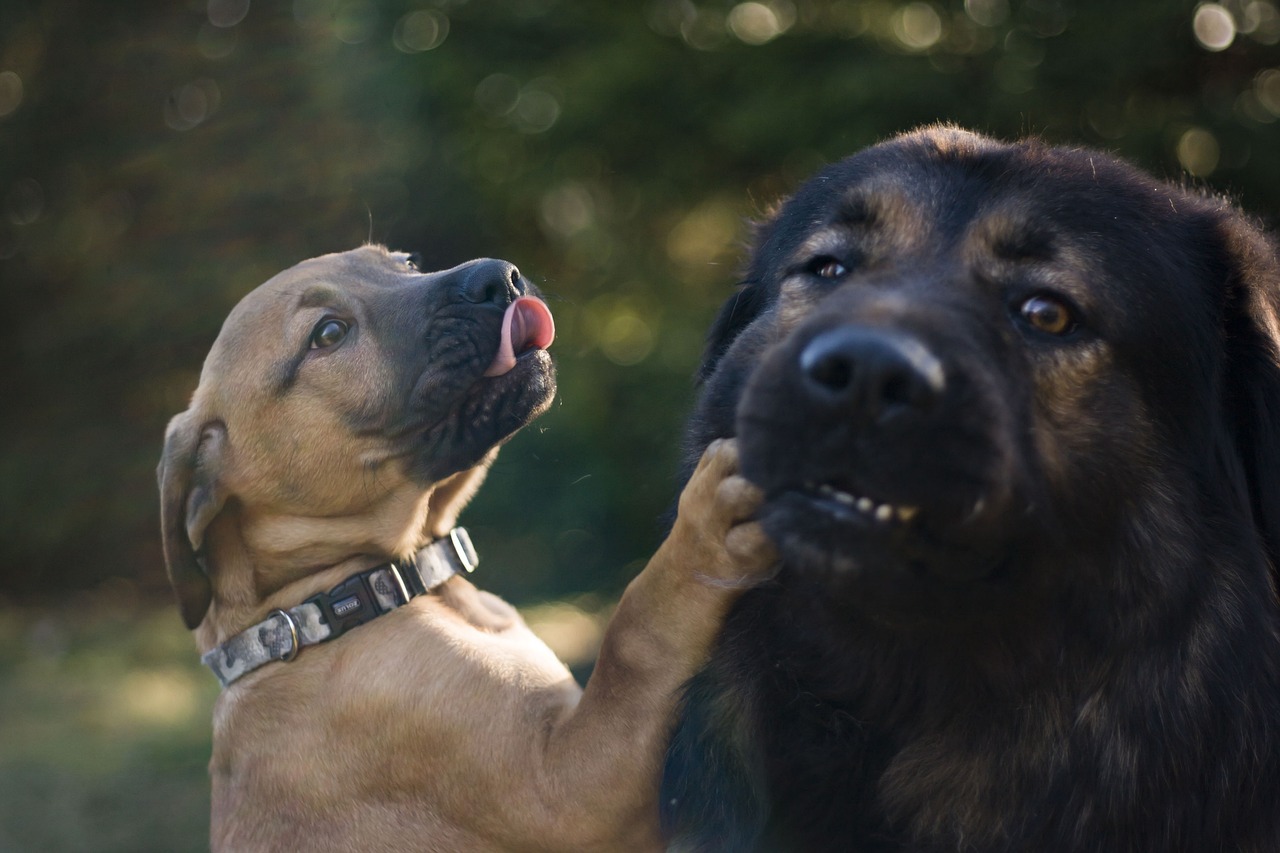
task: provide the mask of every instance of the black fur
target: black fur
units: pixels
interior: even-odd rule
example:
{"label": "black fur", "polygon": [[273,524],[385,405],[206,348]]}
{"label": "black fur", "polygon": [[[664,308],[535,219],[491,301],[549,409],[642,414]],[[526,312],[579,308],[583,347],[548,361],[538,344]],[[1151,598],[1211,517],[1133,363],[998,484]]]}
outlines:
{"label": "black fur", "polygon": [[733,612],[711,662],[691,684],[665,768],[662,815],[675,851],[1280,851],[1280,614],[1273,573],[1280,551],[1280,270],[1274,243],[1227,201],[1159,182],[1100,152],[994,141],[948,127],[898,137],[832,166],[807,183],[759,230],[744,282],[714,322],[703,371],[704,389],[687,434],[689,465],[710,439],[738,435],[744,474],[767,492],[761,519],[783,557],[777,581],[746,594]]}

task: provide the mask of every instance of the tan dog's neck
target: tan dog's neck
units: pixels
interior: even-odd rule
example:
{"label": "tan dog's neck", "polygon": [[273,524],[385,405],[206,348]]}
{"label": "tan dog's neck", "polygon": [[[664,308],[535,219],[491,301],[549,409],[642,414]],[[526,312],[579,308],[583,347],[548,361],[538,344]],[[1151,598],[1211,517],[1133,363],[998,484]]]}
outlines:
{"label": "tan dog's neck", "polygon": [[201,654],[261,620],[273,609],[290,607],[319,592],[328,590],[346,577],[388,561],[407,558],[454,526],[460,511],[480,485],[496,451],[482,465],[455,475],[425,491],[406,482],[357,514],[337,517],[312,517],[265,511],[233,502],[212,523],[206,535],[205,559],[213,582],[213,601],[207,616],[195,634]]}

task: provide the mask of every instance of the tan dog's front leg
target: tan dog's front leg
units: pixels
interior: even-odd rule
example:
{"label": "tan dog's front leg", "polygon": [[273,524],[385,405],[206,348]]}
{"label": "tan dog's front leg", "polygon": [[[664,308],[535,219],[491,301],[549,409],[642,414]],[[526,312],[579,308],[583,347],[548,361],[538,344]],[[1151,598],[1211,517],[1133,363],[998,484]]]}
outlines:
{"label": "tan dog's front leg", "polygon": [[708,448],[679,501],[677,520],[671,532],[644,569],[628,587],[607,630],[595,669],[576,708],[552,725],[545,744],[542,803],[554,833],[569,850],[636,850],[660,849],[657,802],[661,768],[682,685],[704,664],[730,606],[741,592],[772,574],[777,556],[758,523],[750,520],[762,499],[758,490],[737,474],[737,445],[731,440],[719,440]]}

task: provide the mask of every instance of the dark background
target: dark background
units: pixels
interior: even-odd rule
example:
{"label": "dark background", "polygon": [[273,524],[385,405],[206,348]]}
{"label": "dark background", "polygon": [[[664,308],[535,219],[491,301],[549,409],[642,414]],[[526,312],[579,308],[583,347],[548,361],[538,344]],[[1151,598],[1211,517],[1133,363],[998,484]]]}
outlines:
{"label": "dark background", "polygon": [[672,500],[676,447],[706,324],[732,286],[748,224],[819,165],[916,124],[949,121],[1005,137],[1029,134],[1117,151],[1161,175],[1228,192],[1263,218],[1280,210],[1280,12],[1276,0],[1076,2],[1065,0],[802,0],[615,3],[556,0],[185,0],[2,0],[0,23],[0,369],[0,734],[0,849],[200,849],[207,826],[204,772],[211,687],[169,601],[160,554],[153,473],[166,419],[186,406],[204,356],[229,308],[254,285],[300,259],[373,241],[420,252],[434,268],[485,255],[511,259],[547,293],[556,318],[561,393],[553,409],[505,449],[481,495],[464,516],[483,555],[482,584],[525,606],[551,601],[547,625],[596,620],[655,544],[656,518]]}

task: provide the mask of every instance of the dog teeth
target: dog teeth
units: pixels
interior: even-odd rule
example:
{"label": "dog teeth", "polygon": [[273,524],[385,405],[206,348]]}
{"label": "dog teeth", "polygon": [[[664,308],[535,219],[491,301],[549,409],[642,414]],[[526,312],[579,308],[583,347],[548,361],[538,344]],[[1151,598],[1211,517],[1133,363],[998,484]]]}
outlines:
{"label": "dog teeth", "polygon": [[856,496],[836,488],[829,484],[820,484],[815,488],[806,482],[811,491],[816,491],[820,496],[833,500],[842,505],[854,508],[863,514],[872,518],[879,523],[887,523],[894,520],[903,523],[911,521],[918,513],[918,506],[898,506],[885,503],[878,503],[866,496]]}

